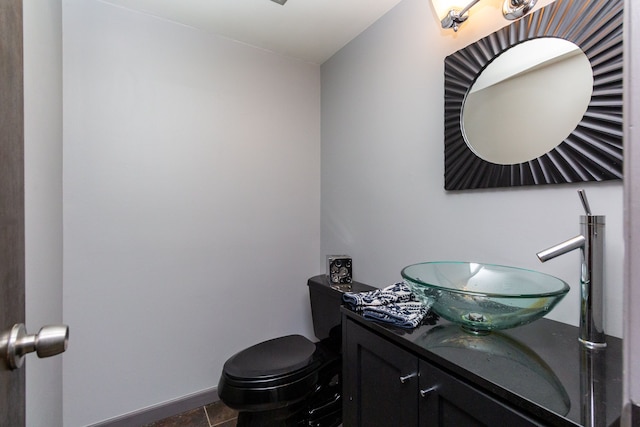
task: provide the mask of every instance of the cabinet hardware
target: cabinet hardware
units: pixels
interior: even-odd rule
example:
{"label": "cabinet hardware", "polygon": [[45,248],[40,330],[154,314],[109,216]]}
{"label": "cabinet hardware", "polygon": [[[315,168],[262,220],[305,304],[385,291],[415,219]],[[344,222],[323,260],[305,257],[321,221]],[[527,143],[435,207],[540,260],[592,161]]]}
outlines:
{"label": "cabinet hardware", "polygon": [[412,373],[405,376],[401,376],[400,378],[400,382],[403,384],[407,382],[410,379],[414,377],[417,377],[417,373]]}
{"label": "cabinet hardware", "polygon": [[419,391],[420,395],[422,398],[426,398],[428,395],[437,390],[437,386],[433,386],[428,388],[427,388]]}

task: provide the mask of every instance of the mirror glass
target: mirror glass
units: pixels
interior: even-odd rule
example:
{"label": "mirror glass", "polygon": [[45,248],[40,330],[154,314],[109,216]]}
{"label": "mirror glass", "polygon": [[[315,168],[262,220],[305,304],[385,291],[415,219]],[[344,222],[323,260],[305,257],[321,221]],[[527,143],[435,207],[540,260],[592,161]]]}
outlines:
{"label": "mirror glass", "polygon": [[491,163],[506,165],[527,162],[547,153],[565,140],[581,121],[589,105],[593,89],[593,73],[590,61],[578,46],[571,42],[560,38],[547,37],[525,41],[506,50],[487,66],[478,77],[466,95],[462,109],[461,127],[466,144],[479,157]]}

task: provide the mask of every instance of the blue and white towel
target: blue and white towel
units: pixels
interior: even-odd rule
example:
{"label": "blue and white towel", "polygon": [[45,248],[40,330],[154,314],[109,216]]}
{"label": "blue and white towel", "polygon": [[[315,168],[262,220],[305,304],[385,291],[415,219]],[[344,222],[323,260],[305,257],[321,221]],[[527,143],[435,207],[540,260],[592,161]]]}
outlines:
{"label": "blue and white towel", "polygon": [[382,289],[378,289],[371,291],[356,293],[350,293],[348,292],[343,295],[343,300],[351,309],[360,310],[370,306],[380,306],[394,303],[407,302],[415,300],[415,297],[406,283],[402,282],[399,282]]}
{"label": "blue and white towel", "polygon": [[403,328],[414,328],[420,324],[430,307],[417,300],[406,283],[399,282],[385,288],[372,291],[357,293],[345,293],[342,300],[352,309],[360,312],[367,319],[389,324]]}
{"label": "blue and white towel", "polygon": [[429,308],[419,301],[410,301],[412,302],[394,303],[383,306],[367,307],[361,312],[364,318],[394,325],[403,328],[415,328],[420,324],[427,313]]}

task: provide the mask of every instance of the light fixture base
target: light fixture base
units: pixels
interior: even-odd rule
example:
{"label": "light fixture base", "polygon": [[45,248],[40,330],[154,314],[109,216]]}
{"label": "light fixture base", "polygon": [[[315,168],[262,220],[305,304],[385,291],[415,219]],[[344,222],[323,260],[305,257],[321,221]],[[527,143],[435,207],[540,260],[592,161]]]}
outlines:
{"label": "light fixture base", "polygon": [[505,0],[503,6],[503,14],[506,19],[512,20],[516,20],[522,17],[530,12],[535,5],[537,0]]}
{"label": "light fixture base", "polygon": [[452,28],[456,32],[457,32],[460,24],[467,20],[469,14],[462,14],[454,9],[451,9],[448,13],[441,21],[442,28],[447,29]]}

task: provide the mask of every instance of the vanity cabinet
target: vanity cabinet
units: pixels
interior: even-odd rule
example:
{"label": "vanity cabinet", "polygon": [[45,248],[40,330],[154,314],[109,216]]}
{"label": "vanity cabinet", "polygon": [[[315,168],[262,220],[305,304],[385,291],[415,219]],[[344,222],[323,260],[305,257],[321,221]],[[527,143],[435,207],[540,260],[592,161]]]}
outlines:
{"label": "vanity cabinet", "polygon": [[545,426],[533,419],[419,356],[402,348],[393,342],[345,316],[343,320],[343,354],[344,401],[343,422],[345,427],[436,426],[440,427],[507,426]]}
{"label": "vanity cabinet", "polygon": [[405,426],[416,426],[418,419],[418,376],[419,362],[418,358],[349,320],[343,320],[343,336],[346,347],[343,346],[343,423],[344,427]]}

